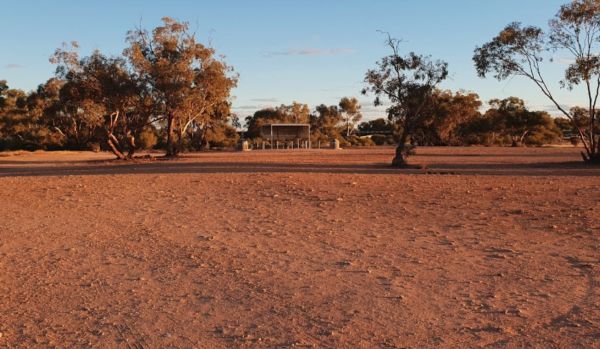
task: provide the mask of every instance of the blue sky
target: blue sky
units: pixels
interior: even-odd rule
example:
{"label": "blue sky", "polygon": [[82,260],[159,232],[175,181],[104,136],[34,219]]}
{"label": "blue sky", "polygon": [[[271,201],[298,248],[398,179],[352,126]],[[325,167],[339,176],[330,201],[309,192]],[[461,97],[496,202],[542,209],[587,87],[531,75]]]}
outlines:
{"label": "blue sky", "polygon": [[[503,82],[477,78],[471,58],[474,48],[495,36],[506,24],[515,21],[544,26],[566,0],[317,0],[194,1],[190,0],[154,1],[131,0],[79,1],[56,0],[52,1],[0,0],[0,79],[6,79],[11,87],[31,90],[53,75],[54,68],[47,60],[62,42],[74,40],[80,43],[82,56],[97,48],[107,54],[120,54],[125,46],[125,33],[141,23],[144,28],[152,28],[160,24],[161,17],[168,16],[189,22],[201,42],[210,43],[240,75],[239,87],[234,91],[233,106],[242,118],[260,108],[298,101],[313,107],[320,103],[337,104],[341,96],[357,96],[361,102],[365,116],[371,118],[385,115],[384,110],[372,107],[372,98],[360,95],[366,70],[375,66],[377,60],[388,53],[383,36],[376,31],[383,30],[406,41],[401,48],[448,61],[451,75],[442,88],[477,92],[484,101],[515,95],[525,99],[531,108],[548,109],[550,104],[530,82],[517,78]],[[559,91],[558,84],[553,84],[561,102],[567,105],[582,104],[581,94]],[[549,63],[546,67],[550,80],[559,81],[564,66],[559,63]]]}

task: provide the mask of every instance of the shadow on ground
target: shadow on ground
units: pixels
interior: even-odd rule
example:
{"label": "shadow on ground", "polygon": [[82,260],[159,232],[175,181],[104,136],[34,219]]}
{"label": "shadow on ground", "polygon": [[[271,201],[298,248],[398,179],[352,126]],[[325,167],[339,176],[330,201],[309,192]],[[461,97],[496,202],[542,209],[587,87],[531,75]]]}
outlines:
{"label": "shadow on ground", "polygon": [[[138,161],[129,163],[114,161],[90,161],[72,162],[68,164],[51,165],[47,163],[36,162],[34,166],[27,162],[14,162],[0,161],[0,177],[7,177],[89,175],[146,174],[184,174],[236,173],[241,174],[264,173],[306,173],[357,174],[439,174],[460,175],[543,176],[600,176],[600,167],[591,167],[577,161],[563,162],[505,163],[435,163],[429,164],[422,169],[396,169],[384,163],[358,164],[351,163],[345,164],[270,162],[259,162],[239,161],[229,162],[193,159],[165,161],[156,160],[152,161]],[[22,166],[1,166],[11,163]]]}

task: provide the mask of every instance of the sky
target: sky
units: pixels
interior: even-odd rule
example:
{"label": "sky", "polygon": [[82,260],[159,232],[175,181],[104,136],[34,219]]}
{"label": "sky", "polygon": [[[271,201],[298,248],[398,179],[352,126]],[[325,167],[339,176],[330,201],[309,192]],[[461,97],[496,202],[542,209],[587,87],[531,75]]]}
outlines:
{"label": "sky", "polygon": [[[200,42],[211,45],[239,75],[239,83],[233,94],[233,110],[242,118],[261,108],[296,102],[306,103],[312,108],[320,104],[337,105],[342,96],[358,97],[366,120],[385,116],[385,108],[373,108],[373,97],[361,95],[365,72],[376,66],[377,60],[390,53],[384,42],[385,37],[377,31],[384,31],[404,40],[400,50],[406,53],[413,51],[447,61],[451,77],[440,86],[445,89],[477,92],[483,101],[514,96],[524,99],[530,108],[554,113],[554,109],[532,82],[519,77],[500,82],[490,77],[483,79],[477,77],[472,59],[474,49],[493,38],[506,25],[514,21],[546,27],[548,21],[567,0],[271,0],[194,0],[153,1],[149,0],[74,0],[32,1],[0,0],[0,80],[6,79],[10,87],[31,90],[53,76],[54,68],[48,59],[63,42],[76,41],[81,45],[80,54],[84,56],[97,49],[108,55],[120,55],[126,46],[125,37],[127,31],[140,26],[150,29],[160,25],[162,17],[168,16],[189,23]],[[560,90],[558,83],[566,66],[559,52],[554,62],[546,64],[544,69],[560,102],[567,106],[584,104],[582,93]]]}

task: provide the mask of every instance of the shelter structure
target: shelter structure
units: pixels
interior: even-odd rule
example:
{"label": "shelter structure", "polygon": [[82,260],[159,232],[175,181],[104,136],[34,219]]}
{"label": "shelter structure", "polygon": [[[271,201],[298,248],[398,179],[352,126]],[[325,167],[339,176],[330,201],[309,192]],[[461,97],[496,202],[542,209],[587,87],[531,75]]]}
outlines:
{"label": "shelter structure", "polygon": [[271,149],[278,149],[281,141],[283,147],[289,147],[290,144],[293,149],[294,147],[301,148],[311,148],[310,129],[310,124],[291,124],[266,124],[261,127],[261,137],[264,139],[269,139],[270,143]]}

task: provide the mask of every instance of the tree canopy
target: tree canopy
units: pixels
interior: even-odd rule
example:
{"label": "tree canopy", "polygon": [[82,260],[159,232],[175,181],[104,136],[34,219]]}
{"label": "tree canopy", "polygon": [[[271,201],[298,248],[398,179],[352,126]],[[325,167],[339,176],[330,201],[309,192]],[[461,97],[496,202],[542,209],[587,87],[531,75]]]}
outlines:
{"label": "tree canopy", "polygon": [[[477,72],[482,78],[490,74],[500,81],[513,76],[521,76],[532,81],[563,115],[572,122],[585,149],[582,155],[586,162],[600,163],[600,134],[596,131],[597,118],[596,107],[600,91],[600,3],[596,0],[575,0],[568,4],[561,6],[554,18],[549,23],[549,28],[545,31],[539,27],[523,25],[517,22],[509,24],[494,39],[475,49],[473,58]],[[572,61],[565,70],[564,77],[560,82],[561,87],[571,90],[576,86],[583,85],[587,98],[587,123],[583,124],[576,121],[576,116],[560,104],[542,72],[542,64],[553,59],[547,55],[558,51],[569,56]]]}
{"label": "tree canopy", "polygon": [[229,98],[231,91],[237,84],[238,77],[233,73],[233,69],[215,55],[215,50],[196,41],[195,35],[189,31],[189,23],[176,21],[166,16],[162,25],[149,32],[140,28],[129,32],[127,38],[129,46],[124,52],[138,78],[149,88],[157,112],[165,117],[167,132],[167,156],[176,156],[181,150],[185,133],[193,123],[200,129],[206,128],[211,118]]}
{"label": "tree canopy", "polygon": [[377,68],[367,71],[364,80],[367,85],[363,90],[363,94],[372,93],[375,97],[374,102],[375,106],[383,104],[383,97],[390,103],[387,112],[390,119],[401,124],[403,129],[392,165],[397,166],[406,166],[406,158],[412,151],[412,146],[406,143],[423,117],[426,106],[430,101],[432,93],[441,81],[446,79],[448,75],[448,64],[440,60],[433,60],[429,57],[416,54],[412,52],[403,57],[400,53],[400,47],[401,41],[393,38],[388,34],[386,43],[391,50],[391,54],[381,59],[377,64]]}
{"label": "tree canopy", "polygon": [[353,97],[352,98],[344,97],[339,101],[339,107],[342,115],[344,126],[346,133],[346,137],[349,137],[358,122],[362,119],[362,115],[360,111],[361,107],[357,99]]}
{"label": "tree canopy", "polygon": [[[109,56],[97,50],[80,57],[77,41],[65,44],[54,52],[50,61],[56,65],[55,75],[31,92],[10,88],[6,81],[0,79],[0,149],[74,149],[110,150],[120,159],[132,159],[138,149],[165,148],[167,156],[176,156],[183,151],[207,149],[211,147],[233,147],[241,136],[259,142],[261,126],[268,123],[307,123],[311,125],[311,140],[325,143],[337,138],[344,145],[397,144],[394,166],[405,166],[416,144],[441,146],[473,144],[498,145],[533,145],[559,141],[563,136],[573,141],[576,136],[584,148],[584,160],[592,162],[600,161],[600,130],[596,105],[600,90],[600,13],[598,1],[576,0],[561,7],[546,29],[515,23],[508,24],[496,37],[476,49],[473,58],[478,74],[483,77],[490,75],[500,80],[521,76],[530,79],[564,116],[555,120],[546,113],[527,109],[523,101],[516,97],[490,101],[490,110],[482,114],[480,97],[472,92],[440,90],[440,85],[448,76],[448,63],[415,52],[401,53],[402,41],[387,35],[385,43],[391,51],[365,73],[363,94],[372,96],[374,105],[386,107],[386,117],[362,122],[363,110],[357,98],[352,96],[341,97],[335,105],[317,104],[312,110],[307,104],[299,102],[264,108],[245,118],[247,131],[243,133],[240,119],[233,111],[231,94],[238,82],[238,75],[212,47],[200,42],[187,23],[167,17],[154,29],[135,28],[126,34],[126,46],[121,55]],[[542,73],[542,67],[556,52],[569,53],[572,58],[559,84],[568,91],[581,87],[587,92],[588,104],[568,109],[556,100]]]}

